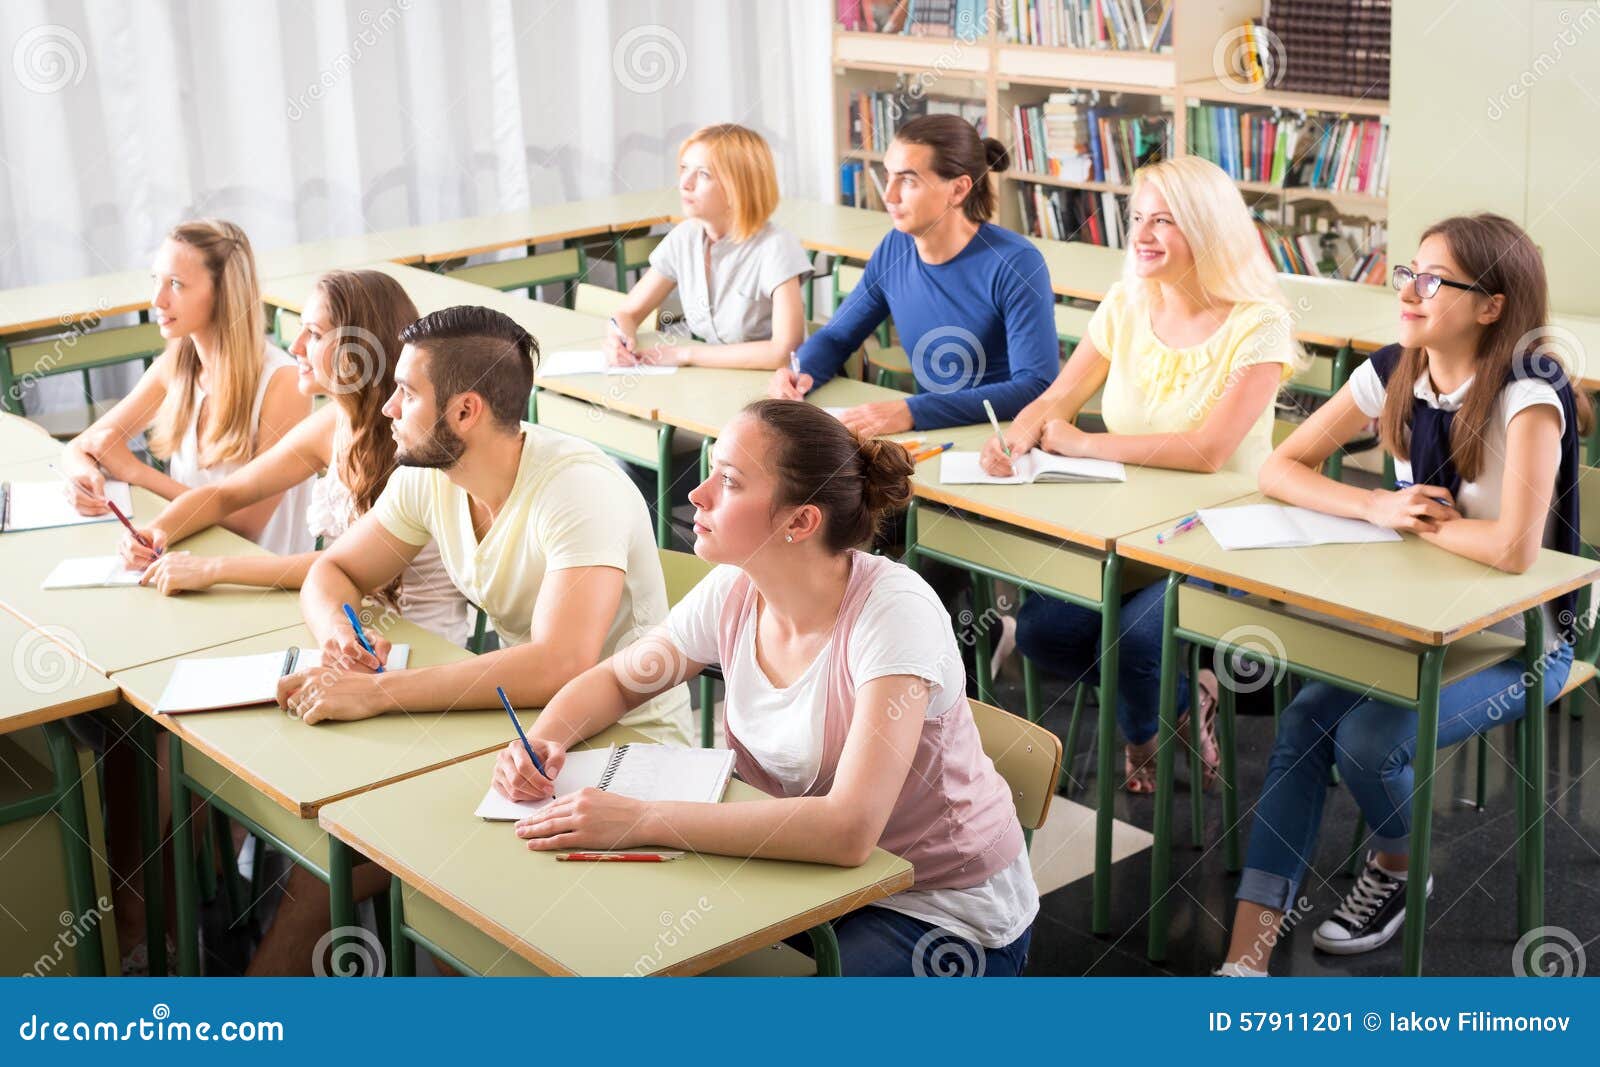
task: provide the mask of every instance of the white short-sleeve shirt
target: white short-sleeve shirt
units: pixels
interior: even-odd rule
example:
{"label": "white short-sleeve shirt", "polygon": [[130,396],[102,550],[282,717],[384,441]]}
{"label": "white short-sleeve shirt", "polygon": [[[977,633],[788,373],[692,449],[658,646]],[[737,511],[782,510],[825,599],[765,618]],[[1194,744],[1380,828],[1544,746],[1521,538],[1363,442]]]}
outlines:
{"label": "white short-sleeve shirt", "polygon": [[709,280],[706,263],[707,239],[702,223],[691,218],[675,226],[649,256],[650,267],[675,282],[688,327],[695,336],[711,344],[729,344],[771,339],[773,293],[791,278],[809,276],[813,268],[795,235],[769,222],[743,242],[726,235],[710,244]]}
{"label": "white short-sleeve shirt", "polygon": [[[786,688],[774,687],[754,655],[759,608],[736,637],[734,662],[721,664],[726,684],[726,716],[731,731],[756,761],[780,783],[787,796],[799,796],[814,784],[820,768],[832,649],[826,646],[804,672]],[[965,667],[947,612],[928,583],[908,567],[888,567],[870,593],[848,639],[851,675],[858,686],[882,676],[909,675],[929,683],[931,694],[925,718],[938,719],[955,708],[965,694]],[[1038,911],[1038,894],[1026,849],[1015,861],[980,885],[965,889],[907,890],[876,903],[995,949],[1010,944],[1027,929]],[[722,611],[740,571],[735,566],[719,566],[670,611],[666,627],[669,638],[694,663],[719,663],[718,632]]]}

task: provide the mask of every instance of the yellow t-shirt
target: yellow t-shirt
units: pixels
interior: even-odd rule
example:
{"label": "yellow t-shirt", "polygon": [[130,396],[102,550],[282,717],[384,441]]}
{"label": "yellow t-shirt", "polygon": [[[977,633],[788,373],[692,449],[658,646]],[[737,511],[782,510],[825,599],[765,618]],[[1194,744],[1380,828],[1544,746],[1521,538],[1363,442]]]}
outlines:
{"label": "yellow t-shirt", "polygon": [[[1223,324],[1200,345],[1176,349],[1159,340],[1151,325],[1148,311],[1121,282],[1113,285],[1093,315],[1087,329],[1088,339],[1111,365],[1102,397],[1102,417],[1109,432],[1124,434],[1182,433],[1197,428],[1246,367],[1266,362],[1282,364],[1282,382],[1291,376],[1295,359],[1292,321],[1286,308],[1266,303],[1235,304]],[[1254,475],[1272,450],[1273,406],[1268,404],[1222,469]]]}
{"label": "yellow t-shirt", "polygon": [[[446,572],[463,595],[486,612],[503,645],[525,644],[530,638],[532,614],[546,573],[570,568],[612,567],[626,574],[620,603],[600,652],[606,658],[666,619],[668,611],[666,588],[651,521],[642,497],[626,475],[596,446],[550,429],[523,423],[524,442],[512,491],[480,544],[474,532],[467,494],[440,470],[402,467],[394,472],[372,510],[386,531],[410,545],[436,542]],[[678,685],[624,716],[622,722],[672,743],[691,744],[688,688]]]}

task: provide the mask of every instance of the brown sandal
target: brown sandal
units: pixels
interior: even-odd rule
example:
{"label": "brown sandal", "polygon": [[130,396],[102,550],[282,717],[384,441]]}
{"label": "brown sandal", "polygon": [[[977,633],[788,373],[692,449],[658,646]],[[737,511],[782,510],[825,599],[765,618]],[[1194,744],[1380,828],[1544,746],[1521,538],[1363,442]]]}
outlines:
{"label": "brown sandal", "polygon": [[1198,676],[1200,728],[1200,752],[1196,761],[1192,743],[1189,717],[1187,713],[1180,718],[1177,727],[1177,733],[1183,744],[1190,750],[1192,765],[1197,761],[1200,772],[1200,788],[1207,792],[1218,778],[1220,763],[1220,752],[1216,735],[1216,712],[1218,704],[1218,681],[1213,671],[1201,670]]}
{"label": "brown sandal", "polygon": [[1157,739],[1153,737],[1142,744],[1125,744],[1125,777],[1124,788],[1128,793],[1136,795],[1153,795],[1156,789],[1156,767]]}

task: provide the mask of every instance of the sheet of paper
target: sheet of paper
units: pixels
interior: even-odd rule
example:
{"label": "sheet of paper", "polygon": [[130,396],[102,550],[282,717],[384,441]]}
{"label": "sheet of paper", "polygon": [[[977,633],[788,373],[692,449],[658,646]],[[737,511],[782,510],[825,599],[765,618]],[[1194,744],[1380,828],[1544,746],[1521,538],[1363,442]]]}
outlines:
{"label": "sheet of paper", "polygon": [[1015,474],[1005,477],[991,476],[983,470],[979,462],[981,453],[974,451],[965,452],[947,451],[941,455],[940,474],[940,483],[947,485],[970,484],[1009,485],[1025,484],[1031,480],[1031,470],[1024,463],[1028,456],[1021,457],[1014,465]]}
{"label": "sheet of paper", "polygon": [[548,353],[541,356],[539,363],[538,376],[542,378],[589,374],[655,376],[673,374],[679,369],[675,366],[635,365],[631,366],[610,365],[605,352],[600,350],[568,350]]}
{"label": "sheet of paper", "polygon": [[1293,523],[1305,534],[1307,544],[1385,543],[1402,541],[1402,536],[1398,531],[1358,519],[1332,515],[1300,507],[1288,507]]}
{"label": "sheet of paper", "polygon": [[63,559],[55,566],[42,584],[42,588],[48,590],[137,586],[143,571],[125,569],[120,558],[116,556],[97,556]]}
{"label": "sheet of paper", "polygon": [[729,749],[708,749],[666,745],[630,744],[607,790],[642,800],[720,802],[732,771],[735,754]]}
{"label": "sheet of paper", "polygon": [[[597,787],[614,750],[613,746],[602,749],[582,750],[568,753],[565,764],[555,782],[555,797],[564,796],[588,787]],[[474,813],[479,818],[492,821],[516,821],[537,813],[549,805],[551,801],[515,802],[508,799],[491,785]]]}
{"label": "sheet of paper", "polygon": [[[80,515],[73,504],[71,488],[62,480],[30,482],[11,481],[9,513],[7,531],[18,531],[117,521],[112,514],[90,516]],[[132,520],[133,510],[130,486],[125,482],[107,481],[105,494]]]}
{"label": "sheet of paper", "polygon": [[[157,706],[158,713],[170,714],[246,707],[274,702],[285,663],[286,650],[243,656],[184,659],[178,662]],[[314,649],[302,649],[294,665],[297,671],[314,670],[321,666],[321,651]],[[410,645],[400,644],[393,647],[386,666],[390,670],[403,669],[409,662]]]}
{"label": "sheet of paper", "polygon": [[1356,519],[1337,517],[1303,508],[1264,504],[1198,510],[1201,521],[1224,550],[1297,547],[1337,543],[1382,543],[1402,540],[1398,532]]}
{"label": "sheet of paper", "polygon": [[1057,475],[1063,481],[1126,482],[1126,467],[1121,462],[1078,457],[1059,456],[1040,449],[1034,449],[1020,458],[1015,465],[1022,468],[1035,481],[1046,481]]}

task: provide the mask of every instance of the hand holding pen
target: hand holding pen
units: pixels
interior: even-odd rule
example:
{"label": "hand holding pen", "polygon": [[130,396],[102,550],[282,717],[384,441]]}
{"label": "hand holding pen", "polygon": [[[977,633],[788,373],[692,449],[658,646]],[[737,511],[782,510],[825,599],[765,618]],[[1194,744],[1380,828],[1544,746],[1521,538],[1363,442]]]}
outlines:
{"label": "hand holding pen", "polygon": [[565,749],[547,740],[529,740],[504,689],[497,687],[496,692],[516,731],[517,739],[509,743],[497,757],[492,783],[495,789],[510,800],[524,802],[546,799],[554,794],[554,782],[565,760]]}

